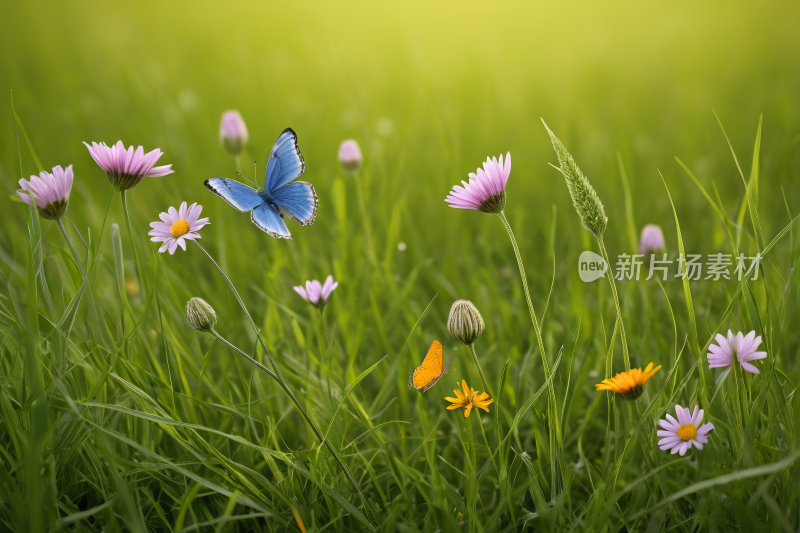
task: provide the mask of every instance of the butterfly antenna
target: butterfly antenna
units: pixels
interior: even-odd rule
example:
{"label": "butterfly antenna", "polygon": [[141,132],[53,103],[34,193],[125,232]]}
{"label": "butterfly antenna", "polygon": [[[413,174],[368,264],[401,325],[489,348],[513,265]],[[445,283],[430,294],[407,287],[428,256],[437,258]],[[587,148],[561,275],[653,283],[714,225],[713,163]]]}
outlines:
{"label": "butterfly antenna", "polygon": [[448,368],[450,363],[452,360],[454,354],[457,349],[457,347],[456,347],[451,354],[450,358],[445,366],[443,371],[442,374],[446,374],[448,372]]}
{"label": "butterfly antenna", "polygon": [[236,173],[236,174],[241,177],[245,179],[247,181],[253,183],[256,187],[257,190],[258,188],[257,183],[252,180],[248,177],[244,175],[239,172]]}

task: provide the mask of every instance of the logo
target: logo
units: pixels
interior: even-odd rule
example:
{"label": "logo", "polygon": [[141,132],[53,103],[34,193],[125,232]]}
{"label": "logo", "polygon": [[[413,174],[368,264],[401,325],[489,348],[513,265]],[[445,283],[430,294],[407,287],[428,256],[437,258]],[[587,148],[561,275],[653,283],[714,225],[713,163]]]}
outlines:
{"label": "logo", "polygon": [[608,268],[608,266],[604,259],[599,255],[590,251],[583,251],[579,258],[579,275],[581,280],[585,282],[591,282],[604,276]]}

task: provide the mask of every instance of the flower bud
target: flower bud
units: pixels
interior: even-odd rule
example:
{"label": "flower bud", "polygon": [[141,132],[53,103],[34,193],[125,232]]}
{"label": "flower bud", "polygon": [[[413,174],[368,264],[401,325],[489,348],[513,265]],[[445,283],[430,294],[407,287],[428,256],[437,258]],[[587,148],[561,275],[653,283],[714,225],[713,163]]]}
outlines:
{"label": "flower bud", "polygon": [[351,139],[342,142],[340,146],[338,155],[340,164],[347,173],[354,173],[359,169],[363,161],[363,157],[358,142]]}
{"label": "flower bud", "polygon": [[248,141],[248,131],[244,121],[240,113],[235,110],[230,110],[223,113],[220,124],[220,142],[233,157],[237,156],[242,152]]}
{"label": "flower bud", "polygon": [[660,227],[654,224],[648,224],[642,229],[639,246],[639,253],[643,254],[661,251],[665,248],[665,243],[663,233]]}
{"label": "flower bud", "polygon": [[451,307],[448,318],[447,327],[453,339],[462,344],[467,345],[472,345],[484,331],[485,327],[485,323],[479,311],[470,301],[461,299],[454,302]]}
{"label": "flower bud", "polygon": [[192,297],[187,303],[185,307],[185,317],[189,325],[194,329],[203,332],[210,332],[217,323],[217,317],[215,311],[207,302],[202,299],[197,297]]}

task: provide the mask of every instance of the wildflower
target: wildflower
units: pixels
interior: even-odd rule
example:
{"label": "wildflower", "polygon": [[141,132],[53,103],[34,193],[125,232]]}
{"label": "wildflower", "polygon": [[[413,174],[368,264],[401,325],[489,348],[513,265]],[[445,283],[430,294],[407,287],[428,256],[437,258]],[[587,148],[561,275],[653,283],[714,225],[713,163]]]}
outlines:
{"label": "wildflower", "polygon": [[[763,359],[767,357],[767,353],[763,351],[756,351],[762,341],[761,336],[755,337],[755,331],[751,331],[744,337],[741,331],[734,336],[730,329],[727,334],[727,339],[718,333],[715,338],[719,345],[711,344],[707,355],[710,369],[714,368],[731,367],[733,361],[735,356],[742,368],[747,371],[759,375],[759,371],[750,361]],[[725,375],[731,370],[729,368]]]}
{"label": "wildflower", "polygon": [[153,228],[148,234],[153,242],[163,242],[158,252],[163,253],[168,250],[172,256],[179,245],[185,251],[186,249],[186,240],[192,240],[201,238],[197,232],[210,222],[208,218],[198,219],[203,207],[194,203],[187,208],[187,203],[183,202],[178,211],[173,207],[169,208],[168,212],[158,215],[163,222],[153,222],[149,225]]}
{"label": "wildflower", "polygon": [[644,254],[659,251],[665,249],[665,243],[663,233],[660,227],[654,224],[647,224],[642,230],[639,245],[639,253]]}
{"label": "wildflower", "polygon": [[145,177],[160,177],[173,173],[172,164],[158,167],[153,166],[163,154],[159,148],[145,154],[141,145],[135,151],[132,145],[126,150],[121,140],[115,145],[109,147],[104,143],[97,144],[93,142],[91,146],[84,142],[94,160],[106,173],[111,184],[119,191],[124,191],[132,188],[139,184]]}
{"label": "wildflower", "polygon": [[607,222],[603,206],[595,191],[564,146],[543,121],[550,137],[558,158],[560,167],[554,167],[561,172],[565,179],[575,208],[579,215],[583,226],[597,238],[601,238],[605,230]]}
{"label": "wildflower", "polygon": [[45,171],[41,172],[39,177],[31,176],[29,181],[22,178],[19,182],[21,189],[16,191],[21,200],[31,207],[35,205],[41,217],[51,220],[59,219],[66,211],[73,182],[73,170],[71,164],[64,170],[60,165],[53,168],[51,173]]}
{"label": "wildflower", "polygon": [[695,406],[693,414],[686,408],[676,405],[677,421],[667,413],[668,422],[659,419],[659,425],[664,429],[657,431],[657,437],[663,437],[658,443],[661,450],[671,449],[671,454],[679,453],[682,457],[693,445],[699,450],[703,450],[703,444],[707,443],[708,439],[707,433],[715,428],[711,422],[701,426],[704,412]]}
{"label": "wildflower", "polygon": [[293,288],[303,299],[320,308],[323,308],[331,294],[338,286],[338,282],[334,282],[332,275],[329,275],[323,284],[316,280],[307,280],[304,288],[301,286],[294,286]]}
{"label": "wildflower", "polygon": [[462,180],[463,187],[454,185],[449,195],[445,200],[451,207],[459,209],[472,209],[486,213],[497,214],[501,213],[505,206],[506,200],[506,186],[510,173],[511,168],[510,151],[504,161],[501,153],[499,159],[492,158],[483,163],[483,169],[478,168],[476,173],[469,173],[470,180],[468,184]]}
{"label": "wildflower", "polygon": [[495,401],[486,392],[478,393],[473,389],[468,387],[465,380],[462,380],[462,390],[454,389],[456,398],[446,397],[444,399],[453,404],[446,408],[452,410],[464,408],[464,417],[468,417],[473,407],[479,408],[489,412],[488,405]]}
{"label": "wildflower", "polygon": [[248,131],[245,123],[239,111],[235,110],[228,110],[223,113],[221,119],[219,133],[220,142],[231,155],[235,157],[239,155],[247,144],[249,137]]}
{"label": "wildflower", "polygon": [[338,156],[340,164],[346,172],[353,173],[359,169],[363,161],[363,157],[358,142],[355,140],[349,139],[342,142],[339,148]]}
{"label": "wildflower", "polygon": [[615,377],[607,379],[595,386],[597,391],[607,390],[620,394],[627,399],[634,400],[638,398],[642,393],[646,382],[661,368],[661,364],[653,370],[653,361],[643,370],[634,368],[627,372],[618,373]]}
{"label": "wildflower", "polygon": [[185,317],[189,325],[195,330],[203,332],[208,332],[212,331],[217,322],[217,317],[213,308],[203,299],[197,297],[193,297],[186,303],[185,310]]}
{"label": "wildflower", "polygon": [[472,345],[485,330],[485,323],[480,313],[474,304],[467,300],[458,300],[452,304],[448,317],[447,326],[449,332],[456,341],[467,346]]}

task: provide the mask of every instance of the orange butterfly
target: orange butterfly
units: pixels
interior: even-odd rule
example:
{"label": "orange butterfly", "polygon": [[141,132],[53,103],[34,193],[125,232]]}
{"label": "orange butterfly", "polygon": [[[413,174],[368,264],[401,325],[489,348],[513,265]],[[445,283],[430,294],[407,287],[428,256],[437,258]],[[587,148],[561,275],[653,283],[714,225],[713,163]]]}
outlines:
{"label": "orange butterfly", "polygon": [[444,373],[446,372],[455,351],[451,354],[450,359],[447,364],[443,366],[443,347],[439,341],[434,340],[431,345],[421,365],[417,367],[409,377],[408,385],[409,389],[414,388],[424,393],[435,385]]}

